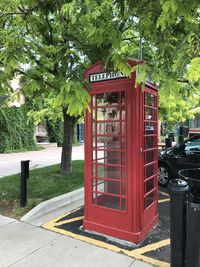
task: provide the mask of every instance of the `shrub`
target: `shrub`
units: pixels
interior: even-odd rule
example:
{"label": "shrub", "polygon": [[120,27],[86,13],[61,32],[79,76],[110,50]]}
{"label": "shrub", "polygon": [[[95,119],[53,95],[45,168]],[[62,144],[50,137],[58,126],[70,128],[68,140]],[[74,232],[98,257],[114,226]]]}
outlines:
{"label": "shrub", "polygon": [[27,117],[28,107],[27,105],[23,105],[20,107],[8,107],[4,108],[4,107],[0,109],[0,153],[4,153],[19,150],[23,151],[24,150],[28,150],[35,149],[36,145],[34,139],[34,130],[35,128],[33,123],[29,121]]}

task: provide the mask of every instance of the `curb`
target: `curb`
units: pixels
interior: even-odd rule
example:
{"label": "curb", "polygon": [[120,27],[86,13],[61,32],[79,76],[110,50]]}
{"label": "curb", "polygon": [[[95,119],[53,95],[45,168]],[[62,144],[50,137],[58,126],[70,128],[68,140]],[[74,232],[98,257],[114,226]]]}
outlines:
{"label": "curb", "polygon": [[42,202],[35,207],[21,218],[20,221],[26,222],[35,226],[40,226],[45,223],[54,218],[62,214],[77,208],[84,204],[84,188],[79,189],[48,200],[43,202]]}

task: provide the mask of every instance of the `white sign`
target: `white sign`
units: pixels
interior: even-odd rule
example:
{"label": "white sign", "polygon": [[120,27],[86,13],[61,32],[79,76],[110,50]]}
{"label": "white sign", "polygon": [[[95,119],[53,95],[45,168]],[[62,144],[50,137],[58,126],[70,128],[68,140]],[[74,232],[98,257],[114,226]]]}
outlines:
{"label": "white sign", "polygon": [[89,79],[89,80],[91,83],[94,82],[109,80],[117,79],[121,78],[125,78],[126,77],[122,72],[118,72],[112,71],[111,72],[107,72],[92,74],[90,74]]}

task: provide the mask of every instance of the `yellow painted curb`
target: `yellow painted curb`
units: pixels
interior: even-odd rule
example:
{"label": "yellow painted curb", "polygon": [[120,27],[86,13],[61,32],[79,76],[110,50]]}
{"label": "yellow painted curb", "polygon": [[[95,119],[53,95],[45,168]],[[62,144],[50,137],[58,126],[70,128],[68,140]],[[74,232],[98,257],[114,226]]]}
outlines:
{"label": "yellow painted curb", "polygon": [[158,203],[162,203],[170,201],[170,199],[168,197],[167,199],[163,199],[158,201]]}
{"label": "yellow painted curb", "polygon": [[[58,228],[56,227],[58,226],[80,220],[84,219],[83,218],[83,216],[81,216],[58,222],[56,222],[69,215],[80,209],[80,208],[77,209],[72,211],[58,217],[43,225],[41,226],[44,228],[67,236],[88,243],[102,248],[107,249],[114,252],[123,253],[126,255],[153,265],[161,267],[170,267],[170,264],[165,262],[154,259],[143,255],[144,253],[149,252],[170,244],[170,240],[168,239],[157,242],[146,246],[141,248],[130,251],[125,249],[122,249],[114,245],[109,244],[105,242],[101,241],[88,237],[73,233],[69,231]],[[166,199],[161,202],[168,201],[170,199]]]}

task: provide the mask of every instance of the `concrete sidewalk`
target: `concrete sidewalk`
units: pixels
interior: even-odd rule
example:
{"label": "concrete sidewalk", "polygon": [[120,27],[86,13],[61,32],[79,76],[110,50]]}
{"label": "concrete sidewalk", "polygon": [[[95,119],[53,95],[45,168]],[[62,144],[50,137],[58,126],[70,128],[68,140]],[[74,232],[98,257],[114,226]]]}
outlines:
{"label": "concrete sidewalk", "polygon": [[5,217],[0,216],[0,267],[8,267],[12,266],[17,267],[88,267],[149,267],[152,266],[124,255],[91,245],[81,241],[65,236],[37,227]]}
{"label": "concrete sidewalk", "polygon": [[[153,266],[137,260],[130,257],[101,248],[66,236],[43,229],[43,228],[32,225],[31,220],[29,223],[16,220],[6,217],[0,215],[0,267],[55,267],[128,267],[149,267]],[[54,164],[59,163],[61,155],[61,149],[54,146],[45,146],[45,150],[30,152],[7,154],[0,154],[0,176],[4,176],[20,172],[20,160],[31,160],[30,167],[33,168],[37,168]],[[72,159],[84,159],[83,146],[73,147]],[[52,218],[58,216],[53,210],[51,214],[46,217],[46,223],[49,219],[49,216]],[[56,205],[55,204],[52,200],[52,205]]]}
{"label": "concrete sidewalk", "polygon": [[[61,147],[57,147],[56,144],[47,144],[45,145],[40,145],[44,147],[44,150],[34,151],[22,152],[18,153],[0,154],[0,178],[6,176],[18,173],[20,172],[20,162],[23,160],[30,160],[30,169],[38,168],[47,166],[60,163],[61,161],[61,152],[62,148]],[[84,158],[84,145],[79,145],[81,146],[77,146],[73,147],[72,158],[74,160],[79,159],[83,160]]]}

